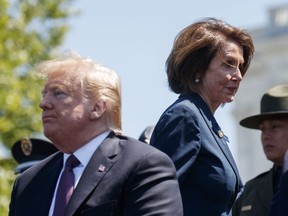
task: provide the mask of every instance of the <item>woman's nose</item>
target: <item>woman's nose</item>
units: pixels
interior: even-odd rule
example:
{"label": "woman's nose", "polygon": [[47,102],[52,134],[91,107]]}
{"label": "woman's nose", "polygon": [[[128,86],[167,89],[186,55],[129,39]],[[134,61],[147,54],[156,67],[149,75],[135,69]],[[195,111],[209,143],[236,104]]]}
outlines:
{"label": "woman's nose", "polygon": [[239,68],[236,68],[236,70],[232,76],[232,80],[235,81],[241,81],[243,77],[242,78],[242,74]]}

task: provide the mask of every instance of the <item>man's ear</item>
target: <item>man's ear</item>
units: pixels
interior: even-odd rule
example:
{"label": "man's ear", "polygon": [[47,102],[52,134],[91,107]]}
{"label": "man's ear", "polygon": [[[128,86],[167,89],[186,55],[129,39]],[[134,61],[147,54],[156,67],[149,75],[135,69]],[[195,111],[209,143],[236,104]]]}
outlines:
{"label": "man's ear", "polygon": [[102,100],[98,100],[94,105],[93,109],[91,113],[90,117],[92,120],[99,119],[103,114],[106,110],[107,109],[106,106],[106,102]]}

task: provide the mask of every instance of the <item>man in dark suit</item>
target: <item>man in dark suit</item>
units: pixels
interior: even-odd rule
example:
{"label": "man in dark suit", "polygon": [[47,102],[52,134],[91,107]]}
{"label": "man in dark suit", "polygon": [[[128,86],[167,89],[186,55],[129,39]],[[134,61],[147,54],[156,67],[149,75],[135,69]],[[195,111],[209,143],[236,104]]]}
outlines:
{"label": "man in dark suit", "polygon": [[249,128],[261,130],[261,140],[264,152],[267,159],[273,162],[273,169],[259,175],[245,184],[244,191],[235,203],[233,207],[233,216],[252,216],[259,215],[264,216],[268,214],[272,198],[276,191],[280,177],[285,153],[288,147],[288,85],[279,85],[268,90],[263,96],[261,100],[261,114],[250,116],[240,121],[240,125]]}
{"label": "man in dark suit", "polygon": [[71,53],[61,58],[39,64],[36,68],[38,74],[46,77],[46,83],[42,93],[43,97],[39,106],[43,110],[42,117],[44,133],[60,151],[50,156],[24,172],[15,181],[11,198],[9,216],[63,215],[67,216],[76,215],[116,215],[122,216],[161,215],[182,216],[182,203],[174,165],[168,156],[156,149],[135,139],[121,135],[121,109],[120,82],[118,76],[114,71],[94,63],[89,59],[84,59],[75,53]]}

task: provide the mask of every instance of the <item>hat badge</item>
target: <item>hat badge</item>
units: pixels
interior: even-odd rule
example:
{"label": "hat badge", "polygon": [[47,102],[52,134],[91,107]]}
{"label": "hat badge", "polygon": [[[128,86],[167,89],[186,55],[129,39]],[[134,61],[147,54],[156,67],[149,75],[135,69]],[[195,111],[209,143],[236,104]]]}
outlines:
{"label": "hat badge", "polygon": [[32,151],[32,144],[30,140],[31,139],[25,138],[21,140],[21,146],[22,152],[25,153],[23,154],[27,156],[31,155]]}

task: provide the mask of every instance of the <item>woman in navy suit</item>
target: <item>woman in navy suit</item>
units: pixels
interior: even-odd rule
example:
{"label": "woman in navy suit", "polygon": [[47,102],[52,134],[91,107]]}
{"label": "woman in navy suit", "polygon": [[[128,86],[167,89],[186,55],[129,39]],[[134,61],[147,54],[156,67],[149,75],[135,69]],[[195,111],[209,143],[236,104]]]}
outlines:
{"label": "woman in navy suit", "polygon": [[232,26],[220,20],[209,18],[197,22],[183,29],[176,38],[174,45],[166,63],[166,69],[169,86],[173,92],[181,96],[170,106],[164,112],[156,125],[149,144],[161,150],[171,157],[176,167],[184,208],[184,214],[188,216],[195,216],[231,215],[231,208],[243,186],[235,163],[228,146],[229,141],[222,131],[213,115],[221,105],[232,102],[242,80],[250,64],[254,51],[254,46],[251,36],[243,30]]}

